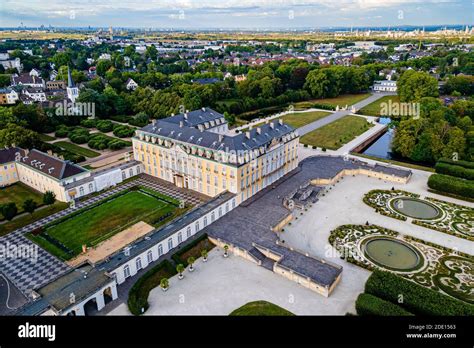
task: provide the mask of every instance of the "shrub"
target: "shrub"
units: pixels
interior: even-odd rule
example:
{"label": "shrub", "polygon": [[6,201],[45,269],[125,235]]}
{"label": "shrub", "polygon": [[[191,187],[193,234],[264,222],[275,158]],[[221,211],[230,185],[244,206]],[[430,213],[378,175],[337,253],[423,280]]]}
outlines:
{"label": "shrub", "polygon": [[69,139],[74,143],[78,144],[82,144],[86,143],[89,139],[89,132],[87,129],[78,127],[70,131],[68,134]]}
{"label": "shrub", "polygon": [[453,160],[445,158],[442,158],[438,160],[438,162],[456,165],[459,166],[470,169],[474,169],[474,162],[469,161],[457,160]]}
{"label": "shrub", "polygon": [[474,180],[474,169],[465,168],[465,167],[459,165],[444,163],[446,162],[438,162],[435,166],[436,173],[454,176],[457,177],[470,180]]}
{"label": "shrub", "polygon": [[109,120],[101,120],[96,123],[96,128],[102,132],[106,133],[112,131],[113,129],[113,122]]}
{"label": "shrub", "polygon": [[403,297],[403,304],[401,304],[405,309],[416,315],[448,316],[474,315],[474,305],[462,302],[434,290],[424,287],[390,272],[375,270],[365,284],[365,292],[396,304],[401,294]]}
{"label": "shrub", "polygon": [[120,138],[130,137],[134,135],[135,130],[134,128],[122,125],[118,125],[114,127],[113,134],[116,136]]}
{"label": "shrub", "polygon": [[401,307],[397,305],[369,294],[363,293],[358,296],[355,306],[357,314],[362,316],[366,315],[379,316],[412,316],[413,314],[407,311]]}
{"label": "shrub", "polygon": [[55,137],[58,138],[63,138],[67,137],[69,132],[69,128],[65,126],[61,126],[57,128],[55,132]]}
{"label": "shrub", "polygon": [[168,260],[165,260],[160,263],[149,270],[141,277],[137,281],[132,287],[129,292],[128,305],[130,312],[135,315],[141,315],[142,307],[145,311],[149,308],[148,299],[149,292],[160,284],[163,277],[169,277],[175,275],[176,273],[173,266]]}
{"label": "shrub", "polygon": [[474,182],[459,178],[451,176],[440,174],[434,174],[429,177],[427,185],[431,188],[438,191],[445,192],[457,195],[464,197],[474,198]]}
{"label": "shrub", "polygon": [[28,199],[26,199],[23,203],[23,207],[24,211],[25,211],[31,214],[32,213],[34,212],[38,205],[37,202],[30,198]]}
{"label": "shrub", "polygon": [[145,112],[141,112],[137,114],[127,122],[130,123],[128,124],[139,127],[143,127],[147,125],[149,122],[149,116],[144,113]]}
{"label": "shrub", "polygon": [[0,208],[1,208],[1,212],[5,219],[9,220],[10,221],[11,220],[17,215],[18,209],[15,203],[14,202],[10,202],[10,203],[3,204]]}
{"label": "shrub", "polygon": [[44,204],[49,205],[50,205],[54,204],[56,195],[55,194],[54,192],[50,191],[46,191],[43,196],[43,200]]}
{"label": "shrub", "polygon": [[96,125],[96,120],[94,119],[85,119],[80,122],[81,126],[88,128],[94,128]]}

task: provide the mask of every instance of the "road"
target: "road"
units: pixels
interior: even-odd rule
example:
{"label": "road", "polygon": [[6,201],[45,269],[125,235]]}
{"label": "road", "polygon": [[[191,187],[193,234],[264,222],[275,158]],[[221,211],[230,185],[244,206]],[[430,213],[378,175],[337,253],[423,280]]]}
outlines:
{"label": "road", "polygon": [[[322,127],[339,119],[352,113],[350,105],[348,110],[340,110],[335,112],[328,116],[323,118],[301,127],[297,129],[300,136],[302,136],[312,131]],[[375,93],[369,97],[355,104],[354,105],[356,111],[387,95],[396,95],[391,93]]]}

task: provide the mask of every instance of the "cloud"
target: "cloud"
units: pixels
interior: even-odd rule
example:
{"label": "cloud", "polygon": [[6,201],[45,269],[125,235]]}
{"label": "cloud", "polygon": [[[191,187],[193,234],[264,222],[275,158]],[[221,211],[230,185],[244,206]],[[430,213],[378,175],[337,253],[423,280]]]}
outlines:
{"label": "cloud", "polygon": [[[368,23],[359,23],[363,25],[379,25],[385,20],[387,25],[393,25],[398,9],[407,12],[414,11],[418,8],[430,15],[425,18],[409,18],[415,25],[423,20],[444,23],[471,23],[472,19],[469,14],[471,0],[152,0],[148,1],[136,0],[48,0],[46,4],[45,0],[1,0],[0,13],[0,21],[6,25],[18,25],[20,21],[28,21],[29,25],[46,24],[72,26],[83,25],[106,26],[110,25],[123,27],[144,26],[165,27],[169,25],[174,26],[182,16],[179,11],[184,11],[186,22],[202,27],[223,27],[237,25],[242,26],[287,25],[281,21],[288,18],[289,10],[294,11],[295,20],[292,25],[311,25],[316,22],[320,25],[335,26],[342,16],[356,26],[362,17]],[[73,23],[70,18],[71,11],[75,14]],[[447,7],[453,12],[447,11]]]}

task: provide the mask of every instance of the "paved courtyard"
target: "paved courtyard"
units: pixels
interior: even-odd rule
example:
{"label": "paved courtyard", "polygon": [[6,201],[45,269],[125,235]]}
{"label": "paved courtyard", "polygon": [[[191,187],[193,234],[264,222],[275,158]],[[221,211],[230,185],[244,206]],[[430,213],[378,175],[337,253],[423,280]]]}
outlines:
{"label": "paved courtyard", "polygon": [[[291,226],[287,225],[281,237],[287,244],[320,257],[331,259],[331,249],[328,242],[330,231],[343,224],[365,224],[367,220],[371,224],[378,225],[440,245],[474,255],[474,242],[412,224],[410,219],[406,221],[402,221],[381,215],[362,201],[364,194],[373,189],[385,189],[389,190],[393,187],[425,196],[429,196],[467,206],[473,207],[474,204],[439,195],[433,194],[427,191],[426,181],[431,173],[415,170],[408,184],[396,184],[360,175],[355,177],[346,177],[338,183],[323,197],[297,220],[293,221]],[[348,263],[336,258],[330,260],[346,267]],[[343,278],[349,272],[343,271]]]}
{"label": "paved courtyard", "polygon": [[[176,276],[170,279],[170,288],[164,293],[160,288],[156,288],[150,292],[149,299],[150,307],[144,315],[227,315],[235,309],[251,301],[264,300],[274,303],[298,315],[344,315],[348,312],[355,312],[354,303],[359,293],[363,292],[363,287],[370,272],[350,264],[346,266],[341,281],[329,298],[316,293],[251,262],[231,254],[227,259],[223,258],[223,251],[216,248],[210,252],[208,261],[204,263],[200,258],[196,263],[194,272],[185,271],[185,278],[181,281]],[[109,315],[130,315],[125,302],[109,313]]]}

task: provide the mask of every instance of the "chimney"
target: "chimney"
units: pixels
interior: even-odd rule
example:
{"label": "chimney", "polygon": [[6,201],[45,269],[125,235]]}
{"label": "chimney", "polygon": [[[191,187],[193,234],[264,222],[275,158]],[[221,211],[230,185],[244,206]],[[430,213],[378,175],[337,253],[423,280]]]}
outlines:
{"label": "chimney", "polygon": [[246,132],[245,133],[246,138],[250,139],[250,131],[248,131]]}
{"label": "chimney", "polygon": [[274,122],[270,122],[270,128],[274,129],[275,125]]}
{"label": "chimney", "polygon": [[279,122],[279,125],[283,125],[283,120],[280,118],[278,122]]}
{"label": "chimney", "polygon": [[205,107],[202,107],[202,111],[205,111]]}
{"label": "chimney", "polygon": [[220,143],[221,142],[224,140],[224,135],[223,134],[219,134],[219,139],[218,137]]}
{"label": "chimney", "polygon": [[152,124],[155,125],[156,123],[156,119],[152,119]]}
{"label": "chimney", "polygon": [[204,126],[201,124],[200,125],[199,123],[198,128],[202,133],[204,130]]}
{"label": "chimney", "polygon": [[51,156],[53,155],[53,154],[52,150],[47,150],[47,154]]}
{"label": "chimney", "polygon": [[186,113],[184,113],[184,119],[188,120],[186,119],[188,119],[188,114]]}
{"label": "chimney", "polygon": [[184,122],[182,121],[181,122],[180,120],[179,125],[181,129],[184,125]]}
{"label": "chimney", "polygon": [[259,127],[257,127],[256,131],[258,132],[256,133],[260,135],[261,133],[261,128]]}

